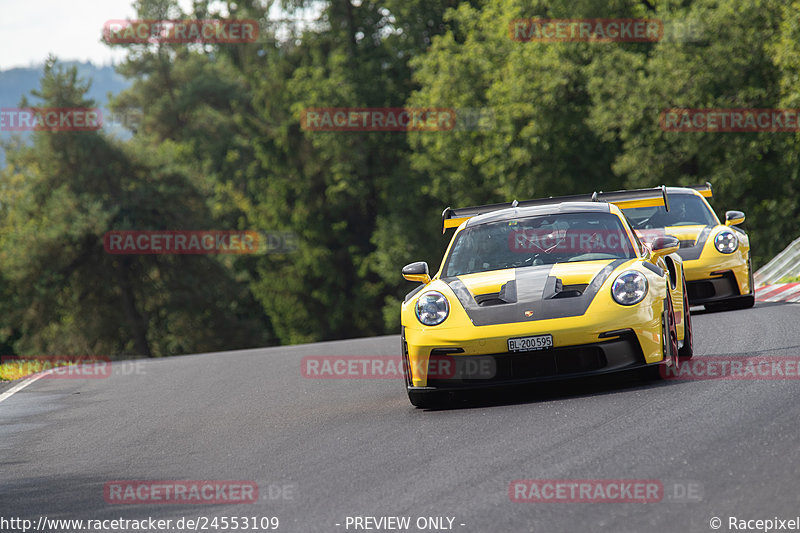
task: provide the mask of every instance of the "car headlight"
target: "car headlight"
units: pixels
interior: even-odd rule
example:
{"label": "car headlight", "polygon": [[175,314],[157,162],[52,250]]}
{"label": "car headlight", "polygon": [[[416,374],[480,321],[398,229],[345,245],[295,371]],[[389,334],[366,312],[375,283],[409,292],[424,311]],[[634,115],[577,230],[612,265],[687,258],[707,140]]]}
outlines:
{"label": "car headlight", "polygon": [[434,291],[430,291],[422,295],[417,301],[415,307],[415,312],[418,319],[422,324],[429,326],[434,326],[443,322],[447,317],[449,313],[449,304],[445,296],[438,292]]}
{"label": "car headlight", "polygon": [[633,305],[640,302],[646,296],[648,289],[648,284],[647,279],[641,272],[630,270],[619,275],[614,282],[611,290],[614,300],[621,305]]}
{"label": "car headlight", "polygon": [[737,250],[739,243],[738,237],[731,231],[722,231],[715,237],[714,242],[716,248],[719,252],[727,254],[733,253]]}

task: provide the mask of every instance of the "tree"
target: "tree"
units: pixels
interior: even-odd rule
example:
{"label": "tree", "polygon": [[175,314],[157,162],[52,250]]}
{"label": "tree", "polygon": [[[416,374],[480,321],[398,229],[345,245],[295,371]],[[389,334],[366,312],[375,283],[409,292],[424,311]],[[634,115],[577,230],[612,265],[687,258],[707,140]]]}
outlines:
{"label": "tree", "polygon": [[789,133],[679,132],[663,131],[659,121],[660,112],[669,108],[772,108],[781,106],[780,73],[772,59],[782,17],[791,16],[778,2],[740,2],[733,0],[718,2],[699,0],[685,6],[665,4],[654,14],[669,24],[685,23],[697,29],[693,39],[660,42],[650,50],[617,48],[592,64],[589,90],[594,103],[589,123],[604,137],[622,141],[612,169],[631,187],[648,187],[660,184],[685,185],[712,182],[715,192],[713,205],[721,217],[729,208],[746,211],[753,252],[754,266],[762,265],[794,237],[798,225],[796,139]]}
{"label": "tree", "polygon": [[[171,166],[176,147],[164,144],[158,151],[139,152],[135,146],[122,147],[99,132],[35,132],[33,146],[19,146],[8,153],[9,164],[2,174],[3,189],[9,192],[3,213],[0,252],[5,267],[4,277],[14,305],[7,317],[15,351],[22,353],[163,355],[269,343],[268,328],[251,314],[255,306],[248,306],[246,285],[237,281],[225,261],[203,256],[109,255],[103,248],[103,234],[112,229],[202,229],[212,218],[203,198],[177,166]],[[95,107],[94,102],[83,99],[88,85],[77,78],[76,69],[62,70],[51,57],[45,66],[41,90],[34,93],[44,107]]]}

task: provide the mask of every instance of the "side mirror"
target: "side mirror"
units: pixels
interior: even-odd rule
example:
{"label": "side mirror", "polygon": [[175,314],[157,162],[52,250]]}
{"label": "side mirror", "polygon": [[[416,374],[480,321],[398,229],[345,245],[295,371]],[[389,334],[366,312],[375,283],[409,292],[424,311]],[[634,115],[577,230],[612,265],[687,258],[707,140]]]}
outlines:
{"label": "side mirror", "polygon": [[740,224],[745,221],[745,214],[740,211],[731,210],[726,212],[725,217],[725,226],[732,226]]}
{"label": "side mirror", "polygon": [[658,236],[650,244],[654,257],[661,257],[678,251],[680,247],[680,242],[675,236]]}
{"label": "side mirror", "polygon": [[408,281],[417,282],[428,284],[431,280],[427,263],[422,261],[409,264],[403,267],[402,272],[403,277]]}

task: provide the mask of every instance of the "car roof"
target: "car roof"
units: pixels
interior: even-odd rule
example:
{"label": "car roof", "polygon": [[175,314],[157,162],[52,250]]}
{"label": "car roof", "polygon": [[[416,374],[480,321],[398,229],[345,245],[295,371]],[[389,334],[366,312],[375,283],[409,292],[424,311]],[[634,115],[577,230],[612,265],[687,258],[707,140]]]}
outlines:
{"label": "car roof", "polygon": [[694,195],[702,197],[702,194],[696,190],[692,188],[678,187],[667,187],[667,194],[687,194]]}
{"label": "car roof", "polygon": [[536,206],[509,208],[491,212],[475,216],[466,221],[465,227],[469,227],[486,223],[512,220],[536,216],[548,215],[566,213],[611,213],[611,204],[604,202],[561,202],[557,203]]}

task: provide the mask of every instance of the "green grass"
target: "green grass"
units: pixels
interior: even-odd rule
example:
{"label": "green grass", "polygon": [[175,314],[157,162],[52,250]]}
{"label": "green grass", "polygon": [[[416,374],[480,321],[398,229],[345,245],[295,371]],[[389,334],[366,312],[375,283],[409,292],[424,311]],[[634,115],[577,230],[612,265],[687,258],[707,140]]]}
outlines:
{"label": "green grass", "polygon": [[16,360],[4,362],[0,366],[0,381],[10,381],[20,379],[32,374],[39,372],[58,366],[62,366],[75,363],[66,360],[62,361],[43,360],[32,359],[28,360],[24,359],[14,359]]}

